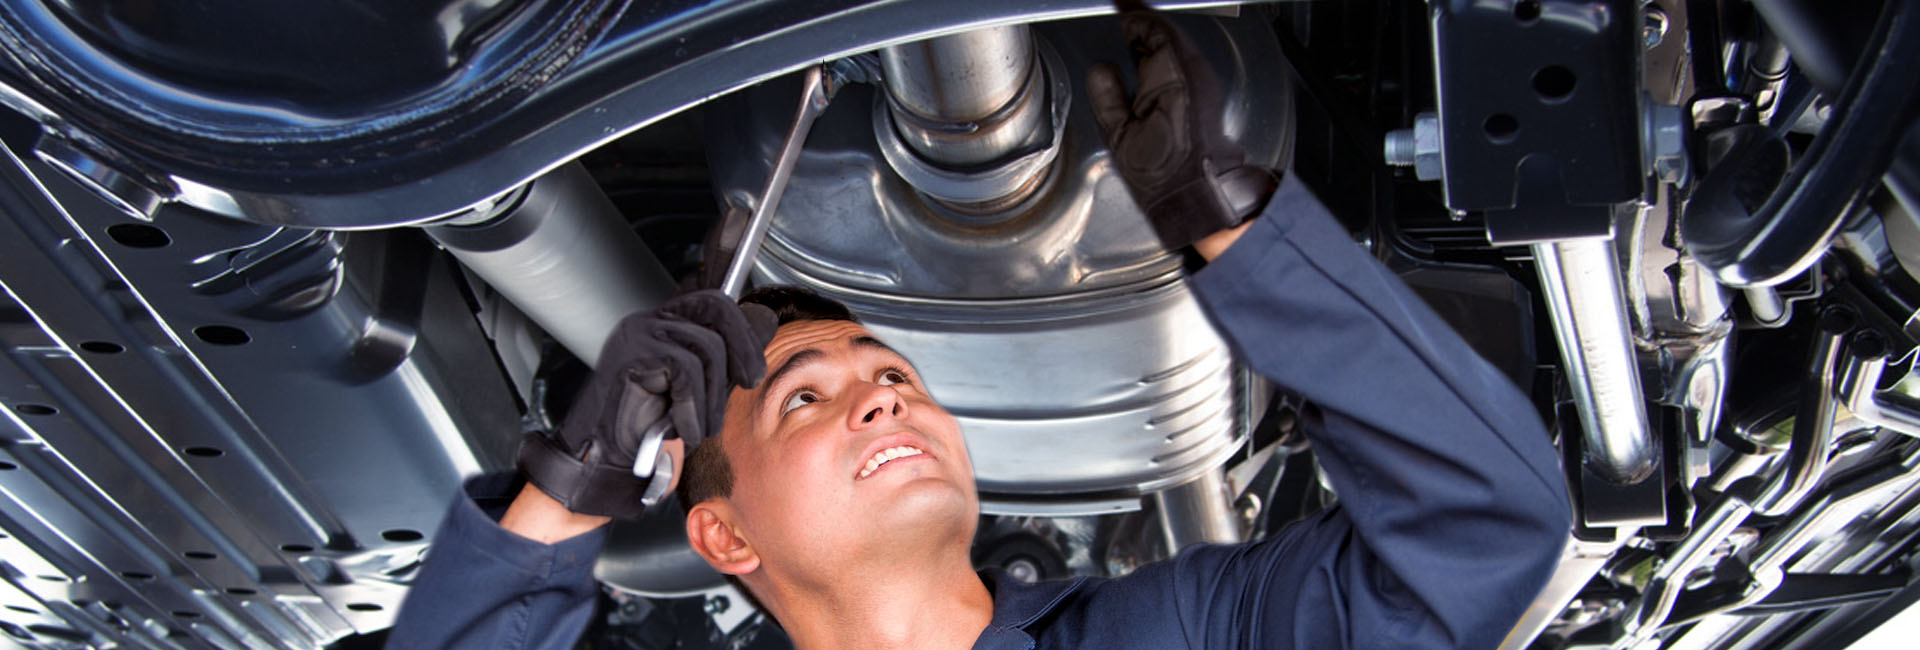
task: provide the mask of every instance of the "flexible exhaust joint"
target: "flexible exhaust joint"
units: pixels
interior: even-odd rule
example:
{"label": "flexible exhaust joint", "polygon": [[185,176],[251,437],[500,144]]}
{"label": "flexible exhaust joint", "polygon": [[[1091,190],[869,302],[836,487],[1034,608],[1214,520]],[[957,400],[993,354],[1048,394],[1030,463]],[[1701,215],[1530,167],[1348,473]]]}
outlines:
{"label": "flexible exhaust joint", "polygon": [[879,51],[886,89],[884,106],[876,108],[875,134],[890,165],[916,189],[954,208],[973,214],[1001,213],[1037,191],[1058,150],[1068,99],[1065,77],[1057,61],[1045,56],[1027,25],[982,29],[889,47]]}

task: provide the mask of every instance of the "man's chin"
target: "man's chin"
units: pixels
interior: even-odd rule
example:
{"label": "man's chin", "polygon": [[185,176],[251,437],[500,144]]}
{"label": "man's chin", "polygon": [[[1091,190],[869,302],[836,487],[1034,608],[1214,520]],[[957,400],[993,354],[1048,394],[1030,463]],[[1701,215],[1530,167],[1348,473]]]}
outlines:
{"label": "man's chin", "polygon": [[892,530],[931,532],[956,526],[973,526],[979,514],[977,497],[970,487],[955,485],[951,482],[929,477],[907,482],[884,494],[882,503],[876,505],[876,517]]}

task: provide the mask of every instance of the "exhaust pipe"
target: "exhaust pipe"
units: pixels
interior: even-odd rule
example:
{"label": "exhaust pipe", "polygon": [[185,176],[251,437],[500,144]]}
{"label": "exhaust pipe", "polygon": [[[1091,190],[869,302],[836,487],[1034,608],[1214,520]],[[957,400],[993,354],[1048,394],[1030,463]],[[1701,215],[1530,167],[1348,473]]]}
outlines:
{"label": "exhaust pipe", "polygon": [[1584,464],[1603,480],[1622,485],[1636,484],[1652,475],[1658,449],[1648,422],[1634,350],[1628,329],[1619,264],[1610,239],[1586,239],[1535,244],[1532,248],[1584,435]]}
{"label": "exhaust pipe", "polygon": [[1043,143],[1049,119],[1044,100],[1046,92],[1032,33],[1026,24],[977,30],[889,47],[879,52],[894,127],[912,150],[934,163],[953,169],[964,169],[996,163],[1009,154]]}
{"label": "exhaust pipe", "polygon": [[1058,152],[1070,93],[1058,58],[1046,55],[1026,24],[977,30],[888,47],[878,53],[886,90],[884,105],[875,107],[874,130],[883,155],[898,174],[916,189],[965,214],[992,215],[1003,213],[1035,193]]}
{"label": "exhaust pipe", "polygon": [[471,219],[425,228],[429,235],[589,366],[595,364],[604,342],[622,318],[635,311],[651,308],[672,297],[677,287],[665,269],[635,234],[583,167],[574,161],[532,181],[491,211]]}

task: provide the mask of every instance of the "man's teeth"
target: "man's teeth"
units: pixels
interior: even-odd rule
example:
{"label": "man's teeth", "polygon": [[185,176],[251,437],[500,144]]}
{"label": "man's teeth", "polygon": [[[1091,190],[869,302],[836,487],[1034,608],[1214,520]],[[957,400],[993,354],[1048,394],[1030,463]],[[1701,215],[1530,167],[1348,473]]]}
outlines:
{"label": "man's teeth", "polygon": [[881,466],[892,460],[904,457],[921,455],[925,452],[910,446],[895,446],[876,453],[867,463],[863,471],[859,474],[859,478],[865,478]]}

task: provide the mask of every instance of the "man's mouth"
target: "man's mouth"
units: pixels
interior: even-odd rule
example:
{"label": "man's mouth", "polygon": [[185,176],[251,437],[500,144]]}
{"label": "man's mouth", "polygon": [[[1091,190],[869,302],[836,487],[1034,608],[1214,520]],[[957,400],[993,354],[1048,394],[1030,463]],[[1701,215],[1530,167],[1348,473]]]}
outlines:
{"label": "man's mouth", "polygon": [[896,459],[923,455],[925,452],[916,447],[908,445],[900,445],[881,450],[873,455],[868,461],[862,471],[858,474],[857,478],[864,479],[883,466]]}

